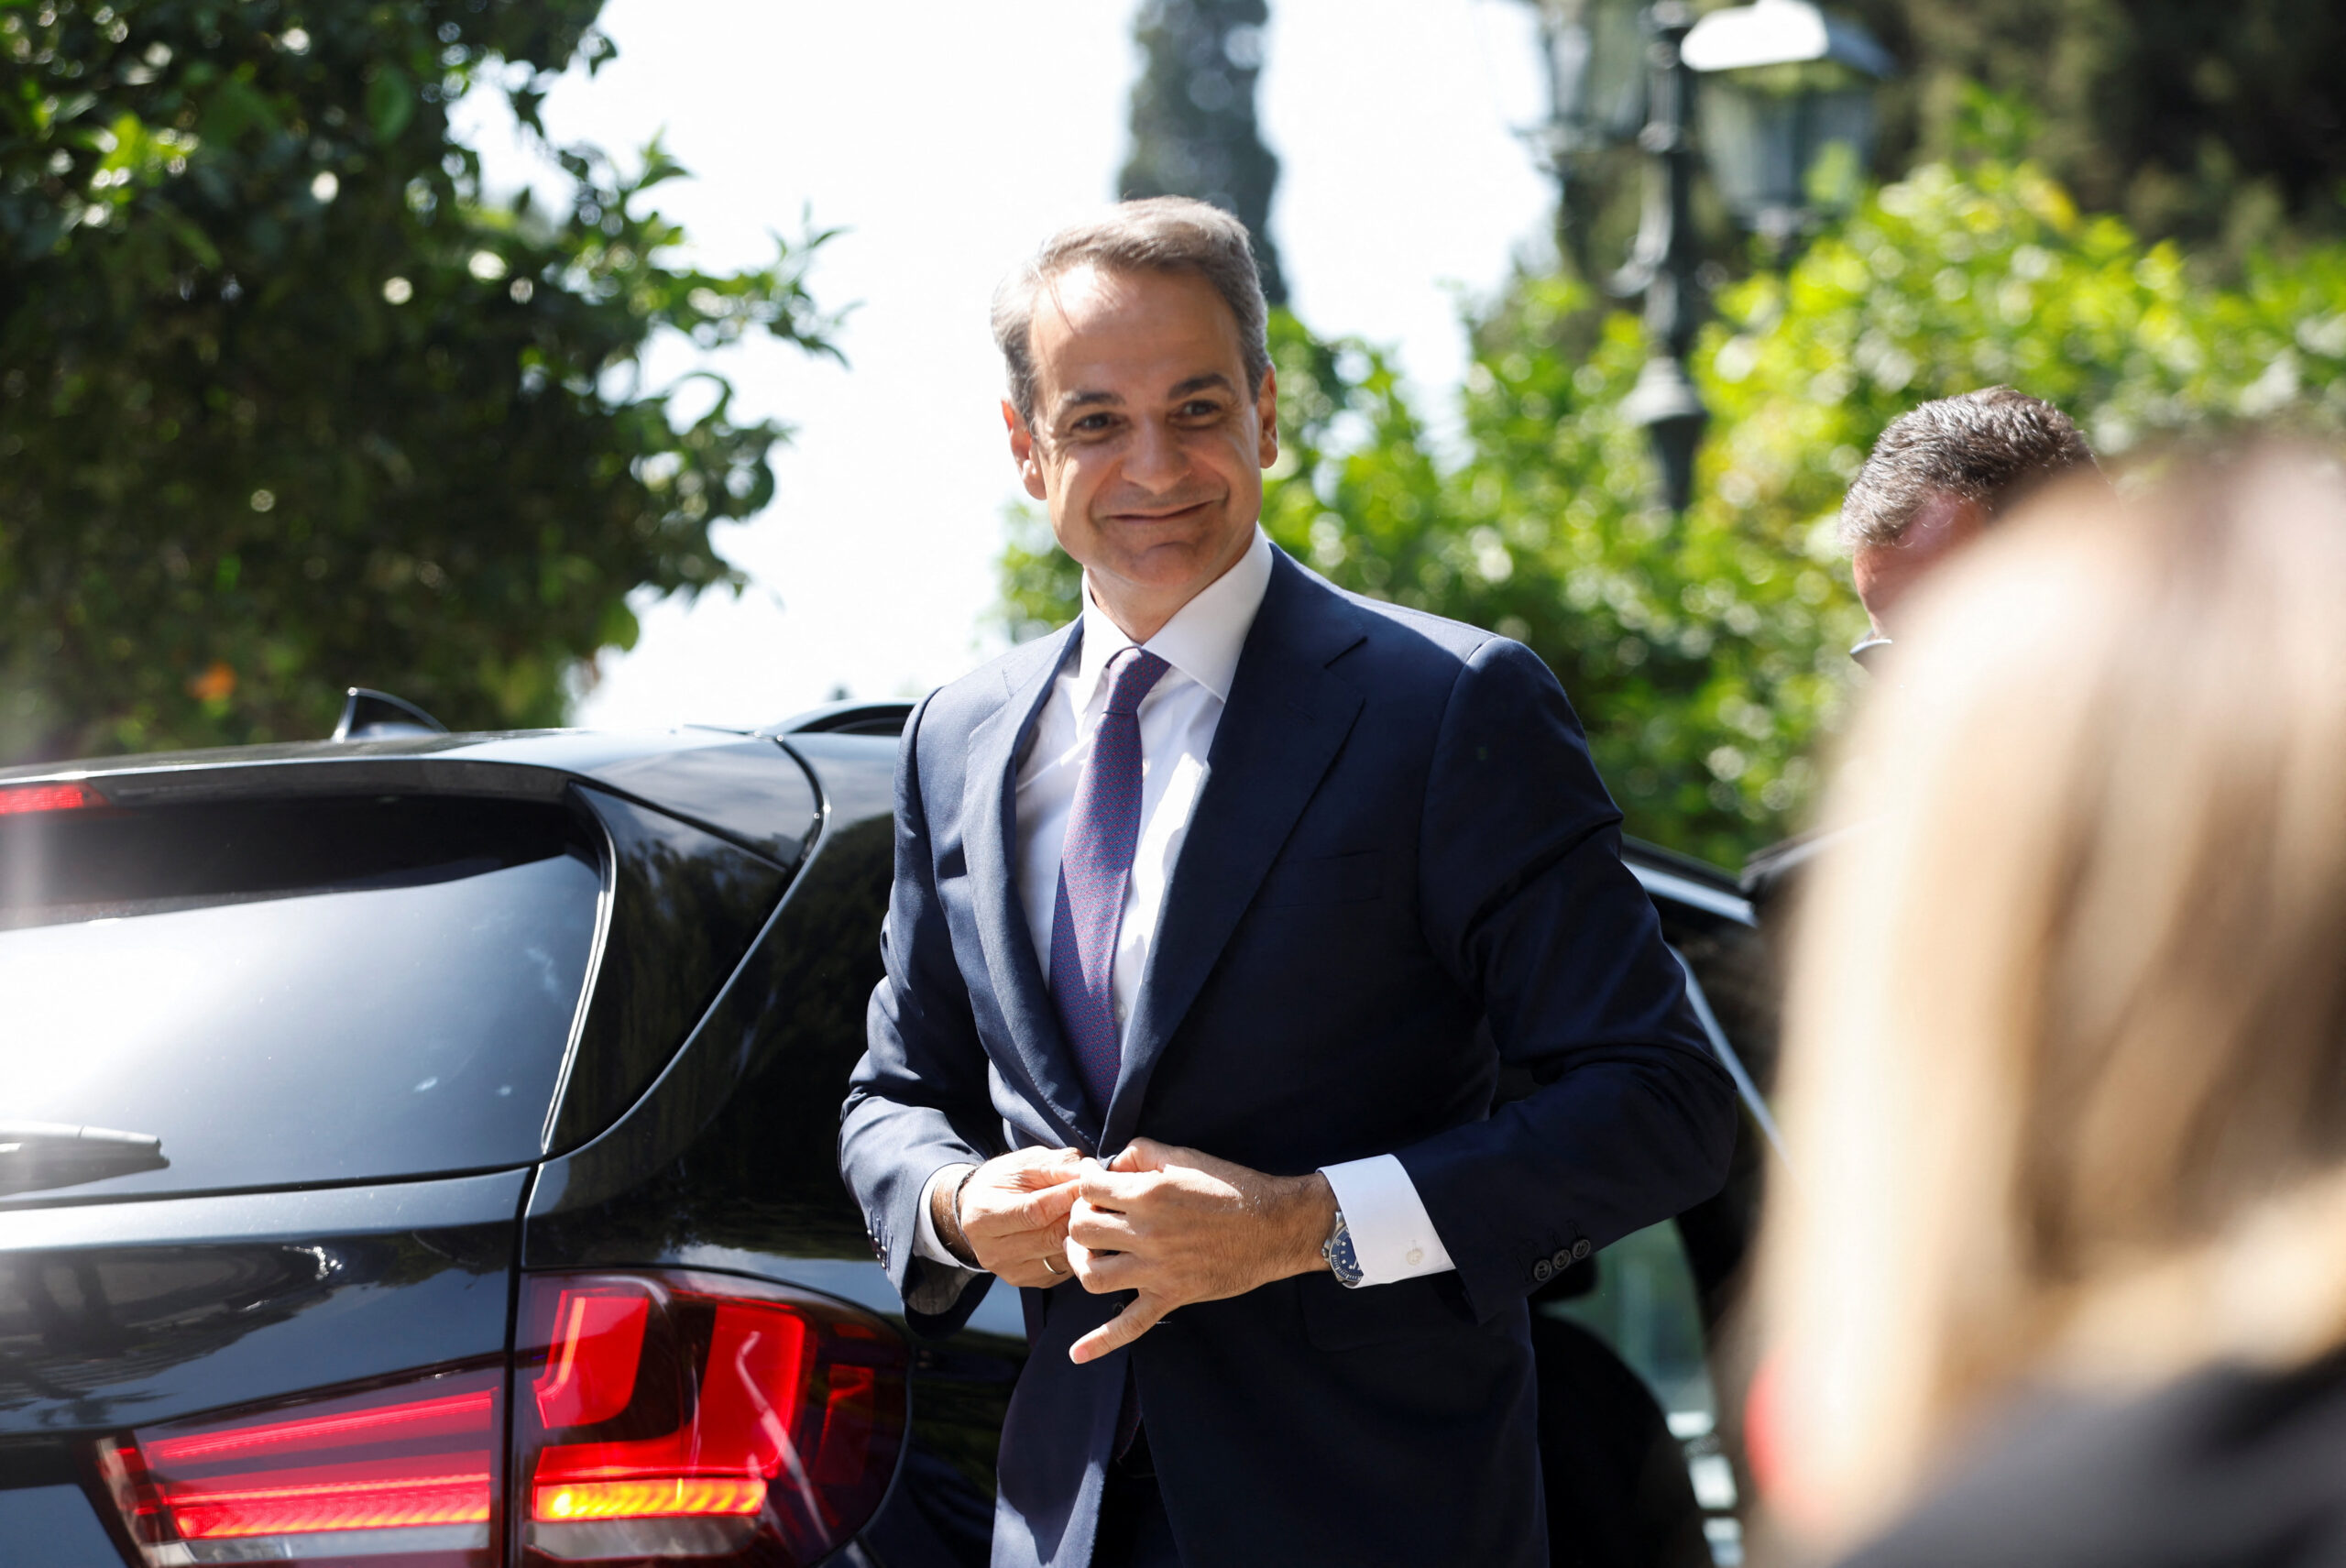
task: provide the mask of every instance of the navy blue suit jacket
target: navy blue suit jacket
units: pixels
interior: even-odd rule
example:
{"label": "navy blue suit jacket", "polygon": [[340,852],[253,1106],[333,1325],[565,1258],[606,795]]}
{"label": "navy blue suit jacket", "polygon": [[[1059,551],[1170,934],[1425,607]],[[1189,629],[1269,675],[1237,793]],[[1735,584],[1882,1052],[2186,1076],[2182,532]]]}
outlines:
{"label": "navy blue suit jacket", "polygon": [[[841,1165],[916,1329],[958,1329],[984,1290],[915,1255],[919,1191],[935,1169],[1036,1144],[1111,1154],[1141,1134],[1283,1175],[1377,1154],[1398,1154],[1457,1272],[1348,1291],[1320,1272],[1178,1310],[1124,1352],[1077,1367],[1066,1351],[1119,1305],[1073,1284],[1024,1292],[1032,1348],[1003,1433],[995,1564],[1087,1563],[1123,1384],[1134,1378],[1169,1517],[1190,1563],[1546,1563],[1526,1298],[1555,1262],[1676,1213],[1719,1188],[1734,1133],[1734,1091],[1705,1047],[1649,899],[1617,858],[1617,820],[1562,688],[1527,648],[1473,628],[1348,595],[1280,554],[1233,679],[1104,1121],[1091,1111],[1054,1014],[1014,883],[1014,772],[1080,627],[1030,643],[929,696],[907,725],[899,762],[895,874],[864,1057],[842,1114]],[[1543,1087],[1492,1113],[1501,1064],[1525,1066]]]}

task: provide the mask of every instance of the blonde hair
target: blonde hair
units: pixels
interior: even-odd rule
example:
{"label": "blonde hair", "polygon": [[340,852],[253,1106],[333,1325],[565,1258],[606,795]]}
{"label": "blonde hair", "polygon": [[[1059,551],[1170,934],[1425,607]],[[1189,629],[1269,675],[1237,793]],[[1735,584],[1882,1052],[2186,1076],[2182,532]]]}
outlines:
{"label": "blonde hair", "polygon": [[2131,500],[2095,485],[2055,491],[1946,570],[1855,733],[1831,811],[1852,837],[1823,863],[1803,918],[1787,1015],[1784,1121],[1798,1173],[1771,1216],[1761,1298],[1782,1514],[1828,1545],[1883,1520],[1998,1393],[2024,1376],[2143,1383],[2218,1357],[2294,1364],[2346,1340],[2346,492],[2333,463],[2268,448],[2234,462],[2193,464]]}

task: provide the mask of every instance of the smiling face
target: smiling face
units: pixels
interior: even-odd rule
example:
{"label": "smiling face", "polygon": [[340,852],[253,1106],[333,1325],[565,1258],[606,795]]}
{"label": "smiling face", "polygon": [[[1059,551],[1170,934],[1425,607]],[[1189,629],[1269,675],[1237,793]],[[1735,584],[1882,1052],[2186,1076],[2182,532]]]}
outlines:
{"label": "smiling face", "polygon": [[1004,402],[1012,448],[1029,494],[1047,502],[1057,541],[1086,570],[1094,598],[1128,635],[1143,641],[1238,560],[1250,543],[1262,504],[1262,473],[1277,457],[1275,387],[1267,371],[1260,388],[1248,389],[1235,317],[1211,283],[1198,274],[1105,270],[1084,265],[1057,276],[1037,291],[1030,338],[1036,378],[1033,425]]}

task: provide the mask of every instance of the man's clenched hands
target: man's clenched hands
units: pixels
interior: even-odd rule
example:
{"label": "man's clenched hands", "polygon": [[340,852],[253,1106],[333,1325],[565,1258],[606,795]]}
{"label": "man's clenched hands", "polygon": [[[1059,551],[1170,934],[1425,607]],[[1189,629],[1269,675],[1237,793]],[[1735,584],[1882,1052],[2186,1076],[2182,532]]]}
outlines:
{"label": "man's clenched hands", "polygon": [[1274,1177],[1192,1150],[1137,1138],[1107,1165],[1083,1159],[1072,1185],[1076,1196],[1065,1221],[1065,1255],[1087,1290],[1096,1293],[1133,1290],[1138,1294],[1113,1320],[1075,1343],[1071,1359],[1084,1363],[1134,1342],[1178,1305],[1237,1296],[1266,1283],[1327,1266],[1320,1248],[1333,1225],[1336,1205],[1330,1184],[1317,1172],[1299,1177]]}
{"label": "man's clenched hands", "polygon": [[1076,1149],[1029,1147],[991,1160],[980,1167],[951,1169],[932,1189],[931,1217],[939,1239],[957,1258],[994,1274],[1014,1286],[1050,1287],[1067,1278],[1070,1268],[1063,1259],[1069,1211],[1078,1197],[1074,1182],[1084,1158]]}

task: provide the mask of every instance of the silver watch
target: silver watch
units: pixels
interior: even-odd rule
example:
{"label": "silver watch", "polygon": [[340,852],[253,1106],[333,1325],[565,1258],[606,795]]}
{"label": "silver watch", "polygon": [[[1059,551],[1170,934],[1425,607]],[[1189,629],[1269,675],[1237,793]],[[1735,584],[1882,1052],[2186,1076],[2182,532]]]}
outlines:
{"label": "silver watch", "polygon": [[1339,1208],[1331,1232],[1321,1245],[1321,1254],[1339,1283],[1348,1288],[1360,1287],[1365,1281],[1365,1276],[1358,1263],[1350,1231],[1343,1212]]}

